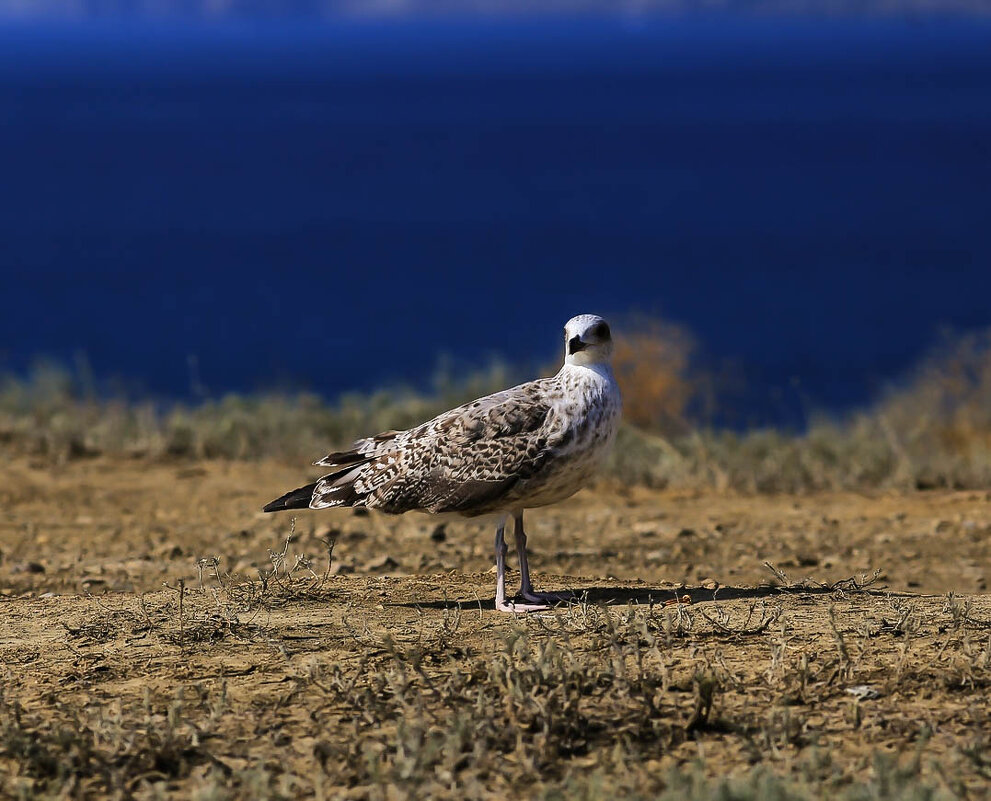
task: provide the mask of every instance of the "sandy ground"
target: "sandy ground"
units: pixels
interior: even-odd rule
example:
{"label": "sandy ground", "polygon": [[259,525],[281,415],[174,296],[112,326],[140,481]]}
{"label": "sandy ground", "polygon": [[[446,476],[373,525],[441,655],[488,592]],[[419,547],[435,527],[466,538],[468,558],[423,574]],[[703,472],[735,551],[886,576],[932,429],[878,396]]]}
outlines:
{"label": "sandy ground", "polygon": [[[527,513],[531,566],[536,572],[585,577],[633,579],[660,586],[716,581],[725,586],[755,586],[775,579],[763,563],[769,561],[795,581],[808,576],[826,582],[880,569],[883,583],[894,590],[933,594],[985,592],[991,571],[991,492],[960,492],[859,495],[854,493],[755,497],[603,487],[580,493],[565,504]],[[198,559],[218,557],[228,572],[255,575],[258,568],[271,568],[268,550],[280,550],[289,530],[289,514],[264,515],[260,506],[315,474],[281,465],[238,463],[151,465],[139,462],[81,461],[57,469],[20,462],[4,467],[0,492],[0,593],[11,598],[29,593],[138,592],[160,589],[164,580],[195,579]],[[412,575],[487,571],[492,565],[492,526],[489,521],[436,519],[426,515],[389,516],[309,511],[296,514],[296,548],[321,558],[326,536],[336,536],[335,569],[342,573]]]}
{"label": "sandy ground", "polygon": [[611,793],[656,793],[672,785],[671,769],[745,777],[762,767],[821,794],[879,780],[878,755],[920,760],[916,778],[957,797],[987,797],[990,771],[991,598],[984,596],[991,564],[991,496],[984,492],[750,497],[598,487],[556,507],[527,514],[536,585],[580,590],[584,603],[537,616],[515,618],[494,612],[490,523],[334,512],[299,514],[289,546],[290,516],[260,514],[261,505],[307,478],[307,472],[273,464],[228,463],[174,464],[93,460],[55,468],[19,460],[4,467],[0,484],[0,671],[0,792],[125,797],[198,792],[204,797],[504,797],[510,793],[573,797],[577,781],[590,799],[598,776]]}

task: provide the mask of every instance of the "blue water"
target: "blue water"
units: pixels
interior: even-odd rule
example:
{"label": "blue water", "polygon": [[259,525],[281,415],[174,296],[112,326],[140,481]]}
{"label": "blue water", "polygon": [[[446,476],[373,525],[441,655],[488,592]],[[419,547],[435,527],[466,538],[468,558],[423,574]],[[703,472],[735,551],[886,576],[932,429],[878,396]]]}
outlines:
{"label": "blue water", "polygon": [[722,20],[699,21],[338,24],[293,23],[21,25],[0,30],[0,370],[23,370],[41,354],[69,361],[83,351],[99,376],[125,376],[156,396],[183,397],[191,392],[190,356],[209,392],[305,386],[327,394],[430,376],[442,351],[467,364],[482,364],[494,352],[516,363],[542,364],[556,357],[563,320],[578,312],[661,314],[694,330],[709,364],[736,364],[748,387],[728,411],[738,420],[799,424],[810,405],[839,410],[867,401],[882,383],[909,368],[945,325],[963,330],[991,324],[991,24],[984,22]]}

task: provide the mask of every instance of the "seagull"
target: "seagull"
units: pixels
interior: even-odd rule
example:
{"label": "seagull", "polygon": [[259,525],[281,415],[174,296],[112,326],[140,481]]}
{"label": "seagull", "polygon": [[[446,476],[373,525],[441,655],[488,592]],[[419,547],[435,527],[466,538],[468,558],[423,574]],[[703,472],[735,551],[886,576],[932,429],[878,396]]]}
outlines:
{"label": "seagull", "polygon": [[[589,481],[609,451],[617,433],[621,414],[620,392],[611,367],[613,344],[608,323],[597,315],[585,314],[570,318],[564,329],[565,359],[557,375],[527,382],[456,407],[414,428],[403,431],[391,430],[354,442],[349,450],[332,453],[313,464],[330,470],[316,482],[292,490],[264,507],[264,511],[364,507],[394,514],[417,511],[435,514],[453,513],[466,517],[495,515],[496,610],[517,613],[542,611],[571,596],[536,592],[531,583],[523,522],[524,510],[556,503],[573,495]],[[522,586],[515,598],[506,599],[506,524],[511,517]]]}

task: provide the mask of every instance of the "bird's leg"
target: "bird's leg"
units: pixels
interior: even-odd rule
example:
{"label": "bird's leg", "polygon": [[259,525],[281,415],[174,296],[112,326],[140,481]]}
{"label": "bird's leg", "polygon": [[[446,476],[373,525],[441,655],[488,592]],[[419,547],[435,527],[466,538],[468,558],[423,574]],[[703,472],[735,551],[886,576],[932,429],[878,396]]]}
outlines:
{"label": "bird's leg", "polygon": [[535,600],[530,577],[526,547],[527,539],[523,526],[523,513],[520,511],[514,514],[514,537],[521,578],[521,583],[519,595],[526,600]]}
{"label": "bird's leg", "polygon": [[569,592],[559,593],[549,593],[535,592],[531,584],[526,547],[527,538],[523,526],[523,510],[514,513],[514,535],[521,576],[521,582],[519,597],[528,602],[536,604],[545,604],[570,600],[574,594]]}
{"label": "bird's leg", "polygon": [[549,607],[544,603],[535,604],[519,603],[506,600],[506,561],[507,547],[504,539],[506,518],[502,517],[499,522],[495,537],[495,553],[497,576],[497,582],[495,602],[496,610],[511,613],[541,611],[545,610]]}
{"label": "bird's leg", "polygon": [[504,537],[505,527],[505,518],[501,518],[496,531],[495,540],[495,556],[497,575],[497,582],[495,604],[497,609],[501,609],[505,604],[505,594],[506,584],[505,567],[507,548]]}

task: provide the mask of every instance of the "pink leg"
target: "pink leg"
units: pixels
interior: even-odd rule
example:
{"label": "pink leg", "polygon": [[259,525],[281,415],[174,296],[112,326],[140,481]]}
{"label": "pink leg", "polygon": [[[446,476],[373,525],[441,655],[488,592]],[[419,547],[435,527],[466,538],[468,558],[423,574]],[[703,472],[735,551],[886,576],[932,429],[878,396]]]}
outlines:
{"label": "pink leg", "polygon": [[499,523],[495,538],[495,553],[497,573],[497,581],[495,607],[498,611],[513,613],[522,613],[547,610],[548,606],[544,603],[537,604],[519,603],[506,599],[506,585],[505,566],[507,550],[504,536],[506,518],[502,518]]}
{"label": "pink leg", "polygon": [[535,592],[531,584],[526,547],[527,538],[523,526],[523,513],[521,509],[514,514],[514,536],[521,575],[521,584],[519,595],[524,601],[535,604],[542,604],[547,608],[553,603],[571,600],[574,596],[572,592],[552,593]]}

